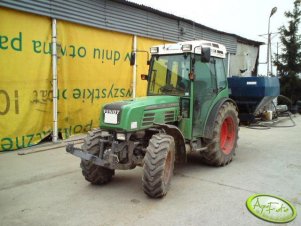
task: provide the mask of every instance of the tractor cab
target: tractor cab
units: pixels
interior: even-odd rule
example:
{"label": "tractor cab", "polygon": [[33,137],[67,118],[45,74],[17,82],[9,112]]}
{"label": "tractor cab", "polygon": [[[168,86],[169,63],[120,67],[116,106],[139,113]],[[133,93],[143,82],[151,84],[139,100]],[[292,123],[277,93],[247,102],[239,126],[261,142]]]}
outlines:
{"label": "tractor cab", "polygon": [[152,56],[151,58],[149,72],[147,76],[143,75],[142,78],[148,80],[147,96],[157,96],[168,95],[180,97],[180,105],[181,119],[178,124],[186,139],[196,139],[200,137],[210,136],[205,132],[205,123],[211,109],[216,102],[222,97],[228,97],[227,80],[224,65],[224,61],[226,54],[226,49],[223,45],[211,42],[199,40],[200,41],[193,41],[155,46],[150,49]]}

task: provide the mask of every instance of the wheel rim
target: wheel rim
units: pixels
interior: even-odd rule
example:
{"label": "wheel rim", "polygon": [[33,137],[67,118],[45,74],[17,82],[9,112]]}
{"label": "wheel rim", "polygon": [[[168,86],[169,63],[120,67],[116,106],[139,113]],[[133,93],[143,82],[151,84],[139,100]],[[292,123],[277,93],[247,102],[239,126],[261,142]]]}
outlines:
{"label": "wheel rim", "polygon": [[165,161],[164,174],[163,178],[165,185],[167,184],[170,177],[171,170],[172,160],[172,156],[170,151],[169,151]]}
{"label": "wheel rim", "polygon": [[235,126],[234,121],[232,117],[227,117],[223,122],[221,128],[220,143],[220,147],[223,153],[228,154],[231,152],[234,146],[235,138]]}

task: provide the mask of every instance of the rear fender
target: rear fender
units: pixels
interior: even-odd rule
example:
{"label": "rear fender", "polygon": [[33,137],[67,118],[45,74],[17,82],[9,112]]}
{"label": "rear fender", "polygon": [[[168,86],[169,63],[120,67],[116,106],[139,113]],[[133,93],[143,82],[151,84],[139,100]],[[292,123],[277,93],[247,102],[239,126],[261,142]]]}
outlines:
{"label": "rear fender", "polygon": [[236,108],[237,112],[238,110],[238,108],[235,101],[229,98],[223,98],[217,102],[212,109],[208,118],[206,122],[203,137],[205,138],[212,139],[213,137],[213,129],[215,120],[218,114],[220,108],[224,103],[229,102],[233,103]]}

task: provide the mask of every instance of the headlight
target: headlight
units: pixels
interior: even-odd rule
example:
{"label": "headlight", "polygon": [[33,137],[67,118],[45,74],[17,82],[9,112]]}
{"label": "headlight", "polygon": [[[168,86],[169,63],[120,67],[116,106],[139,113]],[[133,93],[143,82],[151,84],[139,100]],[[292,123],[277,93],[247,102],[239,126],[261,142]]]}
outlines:
{"label": "headlight", "polygon": [[159,48],[157,47],[152,47],[151,46],[150,51],[152,54],[157,53],[159,52]]}
{"label": "headlight", "polygon": [[182,46],[182,51],[191,51],[192,49],[192,45],[190,44],[185,44],[183,45]]}
{"label": "headlight", "polygon": [[116,139],[119,140],[126,140],[126,138],[125,134],[121,133],[117,133],[116,135]]}

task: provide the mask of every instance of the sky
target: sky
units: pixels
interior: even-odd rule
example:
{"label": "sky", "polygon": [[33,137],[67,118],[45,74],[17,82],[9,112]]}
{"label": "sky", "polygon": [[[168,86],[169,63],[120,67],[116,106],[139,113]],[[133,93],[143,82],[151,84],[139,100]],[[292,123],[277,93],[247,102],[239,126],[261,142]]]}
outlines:
{"label": "sky", "polygon": [[[252,0],[248,1],[242,0],[187,0],[183,1],[167,0],[128,0],[143,5],[184,18],[189,19],[206,26],[222,31],[235,34],[252,40],[263,42],[267,42],[266,36],[258,36],[260,35],[268,33],[268,22],[271,11],[273,7],[277,7],[277,12],[270,18],[270,33],[278,32],[278,28],[283,25],[287,25],[288,20],[284,15],[284,11],[292,11],[294,0]],[[260,48],[260,55],[259,62],[266,62],[266,51],[267,53],[266,44]],[[272,52],[277,53],[277,42],[279,42],[279,35],[275,34],[272,37]],[[259,67],[259,74],[266,74],[266,64],[261,64]],[[279,43],[279,52],[281,47]]]}

